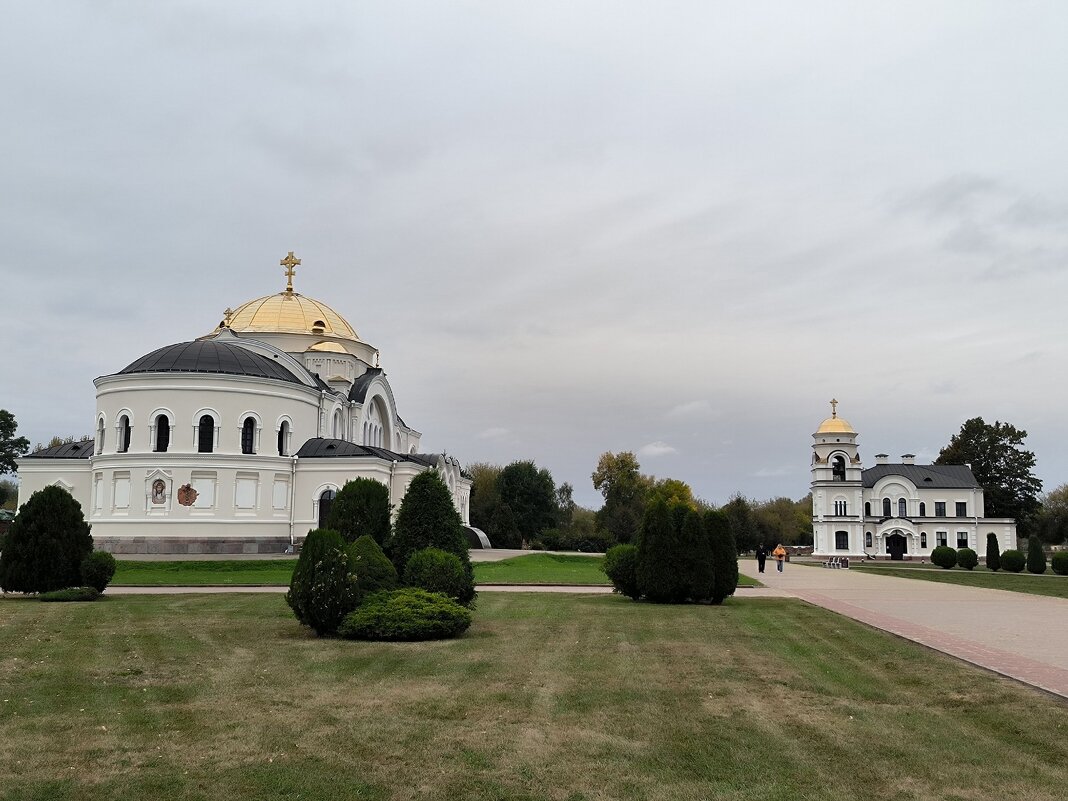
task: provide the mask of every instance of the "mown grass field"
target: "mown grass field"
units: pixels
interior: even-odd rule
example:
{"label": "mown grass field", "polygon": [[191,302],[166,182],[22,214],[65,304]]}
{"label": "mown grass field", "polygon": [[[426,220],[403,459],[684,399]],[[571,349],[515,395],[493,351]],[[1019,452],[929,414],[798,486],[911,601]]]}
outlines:
{"label": "mown grass field", "polygon": [[952,569],[923,569],[892,567],[877,567],[857,564],[856,568],[877,575],[884,575],[929,581],[1019,592],[1057,597],[1068,598],[1068,577],[1058,576],[1052,572],[1042,575],[1034,575],[1026,572],[1015,574],[1002,571],[990,571],[983,567],[978,567],[971,571],[956,568]]}
{"label": "mown grass field", "polygon": [[118,799],[473,799],[587,801],[614,799],[771,801],[880,799],[1063,800],[1068,758],[1068,707],[1046,696],[807,605],[791,601],[731,599],[723,606],[649,606],[615,596],[481,595],[473,626],[463,639],[429,644],[373,644],[317,639],[297,624],[278,595],[124,596],[89,604],[46,604],[20,599],[0,600],[0,798],[60,801]]}
{"label": "mown grass field", "polygon": [[[291,560],[147,561],[119,560],[112,584],[119,586],[156,586],[177,585],[196,586],[219,585],[268,585],[285,586],[289,584],[296,561]],[[535,553],[496,562],[481,562],[474,565],[476,583],[606,585],[610,583],[602,570],[603,557]],[[756,586],[758,582],[740,575],[739,586]]]}

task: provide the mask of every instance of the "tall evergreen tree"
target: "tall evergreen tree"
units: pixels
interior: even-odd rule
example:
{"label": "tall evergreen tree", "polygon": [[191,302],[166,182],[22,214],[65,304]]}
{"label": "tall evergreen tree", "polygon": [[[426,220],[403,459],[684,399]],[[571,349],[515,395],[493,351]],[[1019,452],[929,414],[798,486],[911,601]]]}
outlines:
{"label": "tall evergreen tree", "polygon": [[720,510],[710,510],[705,512],[703,521],[711,544],[714,576],[713,589],[711,600],[718,605],[735,592],[738,582],[737,548],[731,530],[729,518]]}
{"label": "tall evergreen tree", "polygon": [[391,526],[390,513],[389,491],[385,484],[370,478],[359,477],[346,482],[334,499],[331,505],[326,528],[337,531],[348,542],[353,542],[363,535],[371,536],[380,546],[384,546],[389,540]]}
{"label": "tall evergreen tree", "polygon": [[641,593],[650,601],[658,603],[678,603],[686,600],[689,590],[685,567],[688,555],[682,554],[680,541],[671,510],[663,499],[657,499],[648,505],[643,516],[638,543],[638,567],[637,576]]}
{"label": "tall evergreen tree", "polygon": [[429,547],[434,547],[454,554],[461,559],[467,570],[471,571],[467,543],[460,516],[456,509],[449,490],[436,471],[428,470],[415,477],[410,484],[397,516],[395,531],[390,550],[390,558],[400,574],[413,552]]}
{"label": "tall evergreen tree", "polygon": [[712,544],[700,513],[692,509],[688,509],[682,522],[681,537],[683,547],[689,554],[687,576],[689,597],[694,601],[706,601],[713,598],[715,586],[715,568]]}
{"label": "tall evergreen tree", "polygon": [[556,488],[552,477],[547,469],[538,469],[533,461],[517,461],[505,467],[498,477],[498,490],[501,502],[509,506],[522,539],[529,542],[537,538],[541,531],[555,526],[557,517]]}
{"label": "tall evergreen tree", "polygon": [[995,533],[991,532],[987,534],[986,551],[986,564],[987,568],[993,571],[998,571],[1000,568],[1000,552],[998,540]]}
{"label": "tall evergreen tree", "polygon": [[1038,575],[1045,573],[1047,565],[1047,562],[1042,543],[1038,536],[1033,534],[1028,539],[1027,568],[1028,572]]}
{"label": "tall evergreen tree", "polygon": [[81,585],[81,562],[93,549],[90,527],[85,521],[80,504],[65,490],[57,486],[48,486],[36,492],[23,504],[11,525],[0,558],[0,585],[5,591],[30,593],[43,592]]}

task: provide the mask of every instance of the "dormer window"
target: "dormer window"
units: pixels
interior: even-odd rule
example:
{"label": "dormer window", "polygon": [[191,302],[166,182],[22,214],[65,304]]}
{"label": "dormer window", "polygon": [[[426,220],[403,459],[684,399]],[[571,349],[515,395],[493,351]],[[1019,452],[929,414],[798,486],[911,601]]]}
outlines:
{"label": "dormer window", "polygon": [[319,334],[325,333],[325,329],[326,325],[324,321],[320,320],[315,320],[312,325],[312,333]]}

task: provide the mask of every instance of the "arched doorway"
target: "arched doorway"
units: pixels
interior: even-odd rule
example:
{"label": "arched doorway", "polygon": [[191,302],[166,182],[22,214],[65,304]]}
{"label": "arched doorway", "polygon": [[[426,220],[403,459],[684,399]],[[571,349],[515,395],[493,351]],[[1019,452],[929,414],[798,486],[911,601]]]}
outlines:
{"label": "arched doorway", "polygon": [[907,540],[900,530],[896,530],[886,538],[886,548],[891,560],[899,561],[903,559],[904,554],[907,553]]}
{"label": "arched doorway", "polygon": [[318,528],[326,528],[327,522],[333,501],[337,493],[332,489],[328,489],[323,491],[318,500]]}

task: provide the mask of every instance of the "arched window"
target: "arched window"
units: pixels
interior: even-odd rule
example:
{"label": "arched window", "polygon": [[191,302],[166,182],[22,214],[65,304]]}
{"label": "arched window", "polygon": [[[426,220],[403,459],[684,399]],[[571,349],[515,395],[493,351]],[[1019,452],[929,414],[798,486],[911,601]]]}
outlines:
{"label": "arched window", "polygon": [[105,422],[103,417],[100,417],[98,421],[96,436],[95,451],[98,455],[103,453],[104,442],[105,438]]}
{"label": "arched window", "polygon": [[333,432],[332,436],[336,439],[340,439],[343,438],[342,416],[340,410],[336,410],[334,414],[332,428]]}
{"label": "arched window", "polygon": [[833,460],[832,473],[832,481],[845,481],[845,458],[841,455],[836,455]]}
{"label": "arched window", "polygon": [[883,517],[887,518],[891,517],[892,513],[891,508],[891,500],[888,498],[883,498]]}
{"label": "arched window", "polygon": [[241,440],[242,454],[255,454],[255,441],[256,423],[255,419],[251,417],[247,417],[244,421],[242,428]]}
{"label": "arched window", "polygon": [[118,452],[125,453],[129,451],[131,436],[131,429],[129,417],[126,415],[122,415],[119,422],[118,443]]}
{"label": "arched window", "polygon": [[847,500],[836,500],[834,503],[834,514],[837,516],[847,516]]}
{"label": "arched window", "polygon": [[900,498],[898,502],[898,517],[902,518],[907,517],[907,504],[906,499]]}
{"label": "arched window", "polygon": [[320,529],[326,527],[333,500],[336,496],[336,492],[332,489],[328,489],[323,491],[318,500],[318,525]]}
{"label": "arched window", "polygon": [[865,548],[872,548],[872,532],[865,532]]}
{"label": "arched window", "polygon": [[214,445],[214,434],[215,426],[213,417],[210,415],[202,415],[199,421],[198,430],[198,452],[203,453],[212,453]]}
{"label": "arched window", "polygon": [[283,421],[279,428],[277,445],[278,455],[283,456],[287,455],[287,444],[289,432],[289,421]]}
{"label": "arched window", "polygon": [[168,450],[170,437],[170,424],[168,416],[164,414],[157,415],[155,423],[155,452],[165,452]]}
{"label": "arched window", "polygon": [[865,506],[865,515],[866,517],[870,517],[872,513],[871,512],[871,503],[866,501]]}
{"label": "arched window", "polygon": [[919,516],[924,517],[926,513],[926,508],[924,502],[919,502]]}

